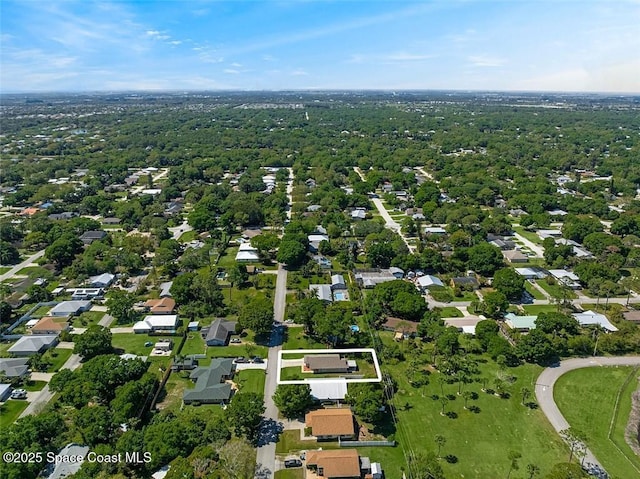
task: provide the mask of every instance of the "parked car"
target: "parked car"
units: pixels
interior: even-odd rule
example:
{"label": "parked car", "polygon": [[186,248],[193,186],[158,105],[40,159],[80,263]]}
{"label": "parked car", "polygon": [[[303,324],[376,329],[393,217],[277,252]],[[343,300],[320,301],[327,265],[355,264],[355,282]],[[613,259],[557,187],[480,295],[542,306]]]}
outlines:
{"label": "parked car", "polygon": [[251,360],[252,363],[260,364],[264,363],[264,360],[262,358],[255,356],[257,357],[253,357]]}
{"label": "parked car", "polygon": [[230,343],[237,344],[237,343],[241,343],[241,339],[239,338],[231,338],[230,341]]}
{"label": "parked car", "polygon": [[289,460],[285,460],[284,463],[285,468],[301,467],[303,462],[298,459],[287,459]]}
{"label": "parked car", "polygon": [[153,346],[153,342],[149,341],[148,341],[144,343],[144,347],[149,347]]}
{"label": "parked car", "polygon": [[249,363],[249,359],[248,359],[244,357],[238,357],[234,359],[233,362],[237,364],[240,363]]}
{"label": "parked car", "polygon": [[11,392],[11,399],[26,399],[27,397],[27,391],[23,389],[16,389]]}

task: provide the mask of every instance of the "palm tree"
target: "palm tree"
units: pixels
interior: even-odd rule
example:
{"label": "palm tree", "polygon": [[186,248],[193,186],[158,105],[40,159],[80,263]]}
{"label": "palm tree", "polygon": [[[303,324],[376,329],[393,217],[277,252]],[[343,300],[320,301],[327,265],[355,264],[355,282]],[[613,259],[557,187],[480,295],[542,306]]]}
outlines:
{"label": "palm tree", "polygon": [[448,400],[446,397],[442,397],[441,396],[440,401],[442,405],[441,415],[445,416],[445,408],[448,402]]}
{"label": "palm tree", "polygon": [[434,437],[435,442],[438,447],[437,457],[439,458],[441,457],[440,452],[441,452],[441,448],[445,446],[447,440],[445,439],[447,438],[442,435],[439,434]]}
{"label": "palm tree", "polygon": [[468,401],[473,395],[473,393],[471,391],[467,390],[465,390],[462,394],[464,401],[464,408],[466,411]]}
{"label": "palm tree", "polygon": [[526,468],[529,475],[529,479],[532,479],[540,473],[540,469],[537,465],[533,464],[528,464]]}
{"label": "palm tree", "polygon": [[524,405],[526,400],[530,395],[531,394],[531,390],[530,389],[526,387],[522,387],[521,389],[522,399],[522,404]]}

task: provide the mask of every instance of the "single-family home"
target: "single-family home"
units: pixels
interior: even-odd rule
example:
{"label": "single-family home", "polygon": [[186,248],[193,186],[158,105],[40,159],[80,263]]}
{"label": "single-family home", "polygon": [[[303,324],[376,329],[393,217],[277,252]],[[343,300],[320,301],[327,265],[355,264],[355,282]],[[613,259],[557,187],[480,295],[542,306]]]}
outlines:
{"label": "single-family home", "polygon": [[553,269],[548,272],[559,284],[564,285],[572,289],[580,289],[581,287],[578,276],[574,273],[568,271],[564,269]]}
{"label": "single-family home", "polygon": [[161,351],[166,352],[171,351],[173,347],[173,341],[169,339],[164,339],[155,343],[153,349],[157,351]]}
{"label": "single-family home", "polygon": [[41,475],[50,479],[63,479],[76,474],[81,467],[89,451],[89,446],[85,446],[73,443],[70,443],[58,452],[56,458],[69,458],[66,460],[54,461],[48,463],[44,471]]}
{"label": "single-family home", "polygon": [[249,243],[241,243],[235,258],[236,261],[241,263],[256,262],[260,261],[260,257],[258,253],[258,249],[254,247]]}
{"label": "single-family home", "polygon": [[72,294],[72,300],[77,301],[90,300],[100,298],[102,298],[104,294],[104,290],[101,288],[69,288],[65,291]]}
{"label": "single-family home", "polygon": [[170,290],[173,284],[173,280],[168,282],[164,282],[159,285],[160,291],[160,295],[158,295],[162,298],[166,297],[170,297],[172,296]]}
{"label": "single-family home", "polygon": [[12,392],[12,387],[10,384],[6,384],[2,383],[1,385],[0,383],[0,402],[3,402],[10,398],[11,390]]}
{"label": "single-family home", "polygon": [[536,233],[539,237],[539,238],[543,240],[550,237],[551,238],[559,238],[562,236],[562,232],[560,230],[556,229],[541,229],[536,231]]}
{"label": "single-family home", "polygon": [[400,333],[401,339],[407,339],[416,335],[418,327],[418,323],[394,317],[387,317],[381,327],[384,331],[390,331],[396,333]]}
{"label": "single-family home", "polygon": [[196,403],[207,404],[217,404],[229,401],[232,391],[231,383],[225,382],[233,377],[234,367],[233,358],[213,358],[208,367],[198,367],[190,372],[190,379],[196,382],[194,389],[186,389],[183,393],[183,402],[186,404]]}
{"label": "single-family home", "polygon": [[59,340],[57,335],[26,335],[21,337],[18,341],[8,349],[8,352],[16,356],[31,356],[36,354],[40,354],[51,348],[55,347],[58,344]]}
{"label": "single-family home", "polygon": [[321,255],[317,255],[313,256],[314,261],[319,265],[321,269],[331,269],[332,265],[331,261],[327,258]]}
{"label": "single-family home", "polygon": [[313,253],[318,253],[319,251],[320,243],[323,241],[329,241],[328,235],[324,234],[309,234],[308,237],[309,247],[309,251]]}
{"label": "single-family home", "polygon": [[145,302],[144,305],[148,312],[154,315],[174,314],[176,306],[176,303],[174,299],[169,297],[163,297],[158,299],[150,299]]}
{"label": "single-family home", "polygon": [[473,276],[466,276],[462,277],[456,277],[450,279],[450,285],[453,289],[457,287],[463,290],[477,290],[480,286],[478,280]]}
{"label": "single-family home", "polygon": [[114,217],[107,217],[102,219],[102,223],[106,225],[116,225],[120,224],[121,220],[120,218]]}
{"label": "single-family home", "polygon": [[314,381],[310,382],[311,394],[312,398],[318,401],[343,401],[347,394],[347,381],[343,378],[337,378],[332,380]]}
{"label": "single-family home", "polygon": [[502,250],[514,250],[517,244],[513,241],[499,238],[489,241],[489,243],[501,249]]}
{"label": "single-family home", "polygon": [[331,276],[331,289],[332,291],[339,290],[343,290],[347,289],[347,287],[344,276],[340,274],[335,274]]}
{"label": "single-family home", "polygon": [[305,426],[311,428],[311,434],[316,437],[318,441],[329,440],[357,440],[355,419],[350,408],[344,408],[334,408],[314,410],[306,414],[305,419]]}
{"label": "single-family home", "polygon": [[60,317],[67,316],[75,316],[80,314],[91,309],[92,305],[91,301],[85,300],[75,300],[71,301],[64,301],[58,304],[51,309],[49,313],[52,316]]}
{"label": "single-family home", "polygon": [[110,273],[104,273],[99,275],[93,276],[89,278],[88,283],[91,288],[108,288],[112,284],[115,279],[115,275]]}
{"label": "single-family home", "polygon": [[143,333],[141,334],[157,333],[170,334],[175,333],[180,321],[177,315],[171,315],[168,314],[164,315],[148,315],[142,320],[135,323],[133,327],[134,333]]}
{"label": "single-family home", "polygon": [[61,213],[56,213],[48,215],[48,219],[55,221],[65,220],[69,220],[79,215],[75,212],[66,211]]}
{"label": "single-family home", "polygon": [[0,358],[0,374],[4,375],[7,379],[21,378],[25,377],[29,374],[29,369],[28,358]]}
{"label": "single-family home", "polygon": [[402,269],[393,267],[388,269],[356,269],[354,273],[356,281],[361,288],[372,288],[378,284],[395,280],[400,279],[404,276],[404,272]]}
{"label": "single-family home", "polygon": [[322,209],[322,206],[317,204],[314,204],[310,205],[305,209],[309,212],[316,212]]}
{"label": "single-family home", "polygon": [[332,286],[328,284],[310,284],[309,289],[310,293],[322,301],[327,302],[333,302]]}
{"label": "single-family home", "polygon": [[604,315],[590,310],[588,310],[581,313],[574,313],[572,316],[578,321],[581,326],[598,325],[604,329],[608,332],[613,332],[618,331],[618,328],[609,322],[608,318]]}
{"label": "single-family home", "polygon": [[340,354],[322,354],[318,355],[305,355],[303,361],[304,370],[311,371],[315,374],[326,373],[348,373],[350,367],[348,361],[340,356]]}
{"label": "single-family home", "polygon": [[416,283],[417,285],[423,292],[432,287],[444,287],[443,283],[438,277],[431,275],[424,275],[417,278]]}
{"label": "single-family home", "polygon": [[510,250],[506,251],[501,251],[504,258],[510,263],[525,263],[529,261],[529,258],[519,250]]}
{"label": "single-family home", "polygon": [[358,208],[351,211],[351,219],[354,220],[358,221],[366,219],[366,212],[363,208]]}
{"label": "single-family home", "polygon": [[512,313],[507,313],[504,317],[506,324],[513,330],[521,332],[527,332],[536,328],[537,315],[518,316]]}
{"label": "single-family home", "polygon": [[224,346],[228,344],[229,338],[230,335],[235,334],[237,322],[229,321],[220,318],[216,318],[209,327],[202,327],[201,334],[207,346]]}
{"label": "single-family home", "polygon": [[425,226],[423,230],[424,230],[424,234],[429,235],[442,235],[446,234],[446,230],[444,228],[437,226]]}
{"label": "single-family home", "polygon": [[91,230],[83,233],[79,238],[85,245],[89,245],[95,241],[102,240],[107,237],[107,232],[100,230]]}
{"label": "single-family home", "polygon": [[315,471],[316,475],[321,478],[328,479],[360,479],[361,475],[361,470],[359,456],[356,449],[337,449],[333,450],[317,450],[307,451],[306,456],[306,467]]}
{"label": "single-family home", "polygon": [[535,266],[531,267],[513,268],[518,274],[528,280],[543,279],[548,276],[548,272],[544,269],[540,267]]}
{"label": "single-family home", "polygon": [[36,324],[32,326],[30,332],[34,335],[57,335],[64,331],[68,331],[70,328],[70,324],[66,321],[66,317],[43,316]]}

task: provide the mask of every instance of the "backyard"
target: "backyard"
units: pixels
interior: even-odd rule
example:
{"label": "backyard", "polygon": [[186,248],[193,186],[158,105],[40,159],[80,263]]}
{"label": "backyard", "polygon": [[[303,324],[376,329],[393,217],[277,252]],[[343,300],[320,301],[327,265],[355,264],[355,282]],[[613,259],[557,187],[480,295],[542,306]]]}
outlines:
{"label": "backyard", "polygon": [[15,421],[22,412],[28,406],[28,402],[19,400],[7,400],[4,404],[0,405],[0,431],[7,427]]}
{"label": "backyard", "polygon": [[559,378],[554,388],[554,397],[561,411],[571,426],[586,435],[586,443],[612,478],[623,478],[640,477],[640,459],[631,449],[624,440],[624,432],[631,408],[631,394],[638,386],[638,368],[626,367],[609,367],[605,368],[586,368],[568,372]]}

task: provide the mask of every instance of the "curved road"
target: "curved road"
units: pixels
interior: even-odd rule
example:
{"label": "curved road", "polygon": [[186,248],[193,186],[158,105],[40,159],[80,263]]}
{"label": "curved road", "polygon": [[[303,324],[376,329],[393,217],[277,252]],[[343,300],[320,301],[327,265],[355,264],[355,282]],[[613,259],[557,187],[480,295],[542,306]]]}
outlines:
{"label": "curved road", "polygon": [[[567,429],[569,424],[561,413],[554,400],[553,393],[554,386],[559,377],[570,371],[587,367],[604,366],[633,366],[640,365],[640,356],[630,356],[626,357],[603,357],[575,358],[562,361],[558,367],[545,368],[538,378],[535,387],[535,391],[536,397],[541,409],[557,432]],[[601,465],[590,450],[586,449],[585,461],[602,466]]]}
{"label": "curved road", "polygon": [[10,278],[16,274],[19,271],[24,268],[29,266],[40,258],[45,255],[45,250],[41,250],[25,259],[20,263],[11,267],[11,269],[4,273],[0,275],[0,282]]}

